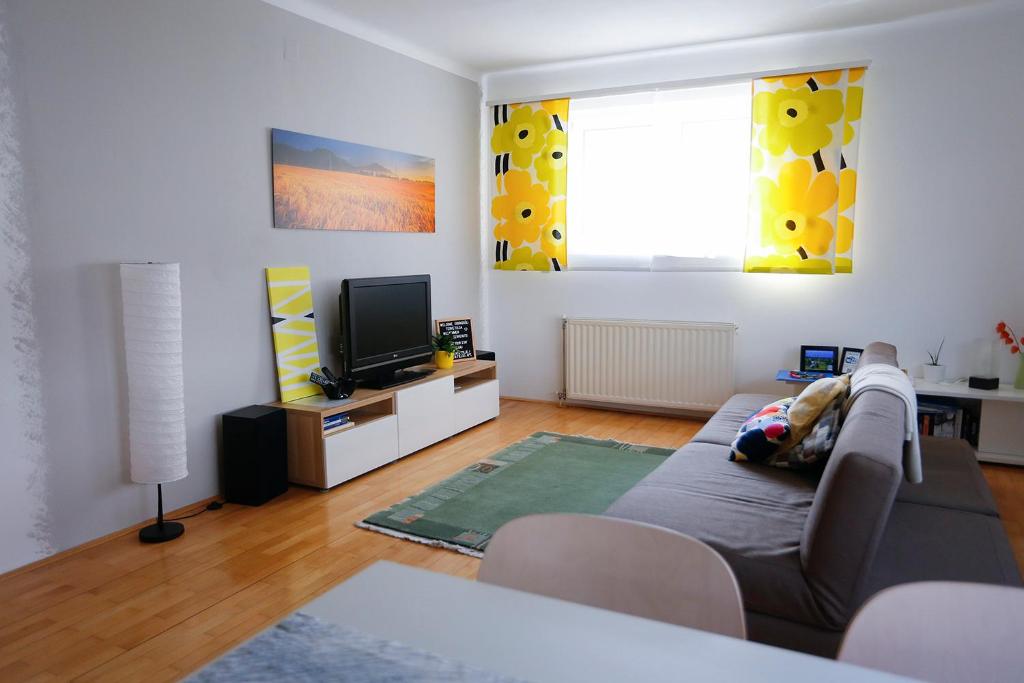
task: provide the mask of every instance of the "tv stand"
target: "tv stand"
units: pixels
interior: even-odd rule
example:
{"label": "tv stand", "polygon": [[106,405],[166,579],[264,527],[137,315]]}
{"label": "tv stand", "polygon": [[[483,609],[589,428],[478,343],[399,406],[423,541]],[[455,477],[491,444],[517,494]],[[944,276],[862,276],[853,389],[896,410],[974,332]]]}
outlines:
{"label": "tv stand", "polygon": [[385,373],[361,382],[361,385],[369,389],[381,390],[415,381],[423,378],[435,371],[428,368],[429,369],[409,370],[399,370],[392,373]]}
{"label": "tv stand", "polygon": [[[348,399],[332,400],[319,396],[270,404],[285,409],[287,419],[288,469],[289,481],[326,490],[498,416],[499,398],[496,361],[473,360],[457,363],[451,369],[437,369],[431,366],[419,366],[411,369],[422,376],[397,388],[380,390],[358,387]],[[350,424],[324,430],[324,418],[344,412],[350,417]]]}

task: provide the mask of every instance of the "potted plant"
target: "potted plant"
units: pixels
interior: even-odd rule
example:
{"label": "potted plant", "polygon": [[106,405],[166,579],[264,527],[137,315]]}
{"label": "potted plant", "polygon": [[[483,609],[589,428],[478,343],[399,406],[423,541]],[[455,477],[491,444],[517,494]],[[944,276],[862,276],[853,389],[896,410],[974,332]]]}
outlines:
{"label": "potted plant", "polygon": [[944,344],[944,336],[937,349],[934,353],[928,350],[929,362],[923,365],[923,376],[925,381],[934,383],[941,382],[945,377],[945,366],[941,365],[939,361]]}
{"label": "potted plant", "polygon": [[1021,356],[1021,360],[1014,384],[1014,387],[1018,389],[1024,389],[1024,353],[1022,353],[1022,347],[1024,347],[1024,336],[1018,337],[1014,331],[1004,321],[1000,321],[996,327],[996,331],[1004,345],[1010,346],[1010,354]]}
{"label": "potted plant", "polygon": [[456,349],[455,341],[453,336],[444,333],[432,336],[432,347],[435,351],[435,365],[440,369],[449,369],[453,367],[454,357]]}

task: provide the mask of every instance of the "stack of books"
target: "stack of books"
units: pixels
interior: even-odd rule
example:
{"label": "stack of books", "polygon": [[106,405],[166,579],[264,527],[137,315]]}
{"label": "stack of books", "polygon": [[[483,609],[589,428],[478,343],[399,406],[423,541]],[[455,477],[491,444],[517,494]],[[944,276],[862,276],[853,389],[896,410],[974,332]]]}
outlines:
{"label": "stack of books", "polygon": [[332,415],[323,418],[323,431],[325,432],[335,431],[354,426],[354,422],[351,421],[347,413],[340,413]]}
{"label": "stack of books", "polygon": [[963,409],[955,406],[918,402],[918,425],[920,434],[952,439],[959,438],[962,431],[964,413]]}
{"label": "stack of books", "polygon": [[977,411],[956,403],[918,402],[918,434],[951,439],[966,439],[972,443],[976,443],[980,416]]}

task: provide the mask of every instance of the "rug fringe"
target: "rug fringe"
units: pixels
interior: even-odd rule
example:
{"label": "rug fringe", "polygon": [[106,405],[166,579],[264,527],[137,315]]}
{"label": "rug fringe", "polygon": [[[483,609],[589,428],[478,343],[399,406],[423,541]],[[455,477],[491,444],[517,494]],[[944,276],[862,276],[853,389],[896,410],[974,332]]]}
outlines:
{"label": "rug fringe", "polygon": [[483,552],[463,546],[436,539],[431,539],[371,524],[364,521],[360,521],[353,524],[357,527],[403,540],[406,540],[429,546],[455,551],[462,554],[480,559],[483,557]]}

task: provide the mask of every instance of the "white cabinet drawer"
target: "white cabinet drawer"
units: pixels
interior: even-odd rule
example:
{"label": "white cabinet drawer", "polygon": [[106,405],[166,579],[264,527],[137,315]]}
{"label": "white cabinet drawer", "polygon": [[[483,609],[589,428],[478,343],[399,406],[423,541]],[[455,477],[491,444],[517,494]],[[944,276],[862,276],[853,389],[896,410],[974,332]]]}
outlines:
{"label": "white cabinet drawer", "polygon": [[399,457],[398,444],[398,422],[395,415],[387,415],[353,427],[324,438],[325,472],[326,485],[329,488],[393,461]]}
{"label": "white cabinet drawer", "polygon": [[454,397],[454,432],[460,432],[495,417],[499,414],[499,401],[498,380],[494,379],[489,381],[474,383],[456,391]]}
{"label": "white cabinet drawer", "polygon": [[399,422],[399,454],[404,456],[450,436],[453,432],[453,408],[454,386],[453,378],[449,376],[396,391],[396,410]]}

